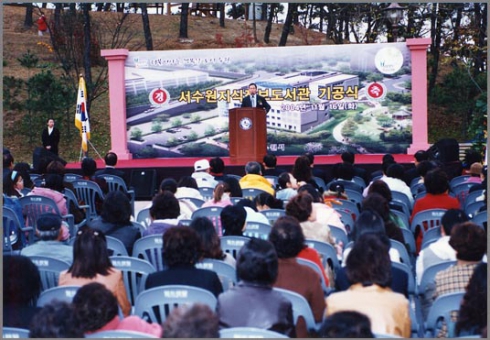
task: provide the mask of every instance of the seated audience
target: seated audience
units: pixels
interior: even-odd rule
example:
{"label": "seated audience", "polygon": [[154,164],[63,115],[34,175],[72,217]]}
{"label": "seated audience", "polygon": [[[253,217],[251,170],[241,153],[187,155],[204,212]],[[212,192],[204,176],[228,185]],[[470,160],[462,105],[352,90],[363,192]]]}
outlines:
{"label": "seated audience", "polygon": [[30,177],[31,169],[29,164],[25,162],[19,162],[14,165],[13,170],[16,170],[21,176],[23,180],[23,182],[24,188],[28,189],[32,189],[34,187],[34,183],[32,181]]}
{"label": "seated audience", "polygon": [[327,307],[326,317],[340,311],[356,311],[364,314],[369,317],[373,333],[391,334],[403,337],[410,337],[411,331],[411,323],[409,311],[409,301],[402,294],[393,292],[390,287],[392,279],[390,258],[388,253],[390,244],[387,237],[370,233],[361,235],[354,244],[352,250],[347,259],[347,278],[353,283],[347,291],[333,293],[326,298]]}
{"label": "seated audience", "polygon": [[63,236],[62,225],[62,220],[59,215],[52,213],[45,213],[40,215],[37,221],[36,234],[39,240],[33,244],[26,247],[21,250],[21,255],[28,256],[46,256],[58,259],[72,264],[73,256],[73,247],[65,244],[62,240]]}
{"label": "seated audience", "polygon": [[175,226],[179,225],[178,217],[180,216],[180,205],[178,200],[171,191],[165,191],[158,194],[153,198],[151,207],[150,208],[150,216],[151,222],[146,231],[144,231],[142,236],[146,236],[156,234],[160,235],[164,233],[169,229]]}
{"label": "seated audience", "polygon": [[291,171],[292,174],[296,179],[299,187],[306,184],[310,184],[317,190],[321,193],[323,193],[323,189],[318,186],[314,179],[312,164],[308,156],[304,155],[296,158],[295,162]]}
{"label": "seated audience", "polygon": [[191,175],[197,182],[198,187],[209,187],[214,188],[219,182],[215,180],[214,176],[210,174],[210,162],[206,159],[202,159],[194,162],[194,171]]}
{"label": "seated audience", "polygon": [[90,334],[102,331],[115,330],[119,330],[134,331],[151,335],[156,337],[160,337],[162,333],[162,326],[156,323],[149,323],[134,314],[121,319],[118,313],[119,309],[117,300],[111,292],[103,285],[94,281],[79,288],[73,299],[73,305],[81,324],[84,334]]}
{"label": "seated audience", "polygon": [[20,172],[15,170],[8,172],[4,175],[3,182],[3,188],[4,194],[10,197],[14,197],[19,198],[23,196],[22,190],[24,189],[24,180]]}
{"label": "seated audience", "polygon": [[141,237],[141,233],[139,227],[131,222],[131,204],[126,194],[121,191],[111,191],[106,196],[102,208],[101,215],[87,224],[92,228],[100,230],[107,236],[115,237],[123,243],[128,253],[131,254],[135,241]]}
{"label": "seated audience", "polygon": [[118,157],[116,153],[112,152],[108,152],[104,157],[105,167],[104,169],[98,170],[94,173],[95,176],[104,175],[108,175],[115,176],[119,177],[123,179],[126,185],[129,183],[127,179],[124,171],[116,169],[116,166],[118,161]]}
{"label": "seated audience", "polygon": [[[167,178],[161,181],[159,192],[160,193],[167,191],[171,192],[178,200],[180,208],[180,214],[178,219],[192,219],[192,214],[198,207],[191,201],[182,197],[181,199],[176,196],[178,190],[177,183],[173,178]],[[190,178],[193,180],[195,179]],[[201,198],[202,200],[202,195]]]}
{"label": "seated audience", "polygon": [[246,214],[246,222],[258,222],[267,224],[271,224],[270,223],[267,217],[263,214],[257,211],[257,208],[254,202],[253,202],[249,199],[244,198],[237,202],[236,202],[234,206],[241,207],[245,208]]}
{"label": "seated audience", "polygon": [[[456,198],[449,196],[449,183],[448,178],[445,172],[438,168],[436,168],[427,172],[424,178],[424,182],[426,189],[426,195],[415,201],[410,219],[410,224],[415,216],[419,212],[431,209],[460,209],[460,203]],[[422,232],[417,229],[415,233],[417,252],[420,251],[422,236]]]}
{"label": "seated audience", "polygon": [[337,312],[329,316],[324,320],[319,332],[319,337],[324,338],[375,338],[371,330],[371,323],[368,317],[364,314],[354,311],[345,311],[343,312]]}
{"label": "seated audience", "polygon": [[222,181],[227,184],[228,184],[229,192],[229,196],[232,197],[243,197],[242,188],[241,190],[240,184],[238,179],[234,177],[224,177]]}
{"label": "seated audience", "polygon": [[214,189],[213,194],[213,198],[202,205],[202,207],[210,207],[214,206],[221,207],[225,207],[233,204],[230,199],[230,198],[229,194],[230,190],[227,184],[223,182],[219,182]]}
{"label": "seated audience", "polygon": [[219,338],[219,320],[216,314],[206,305],[198,303],[191,305],[182,305],[176,308],[171,311],[163,324],[163,338]]}
{"label": "seated audience", "polygon": [[354,172],[354,176],[356,176],[362,178],[366,186],[370,182],[370,178],[369,174],[366,169],[365,169],[361,167],[355,166],[355,154],[349,151],[342,152],[341,157],[341,158],[344,163],[352,164]]}
{"label": "seated audience", "polygon": [[297,189],[298,187],[296,179],[291,174],[287,172],[283,172],[278,176],[278,180],[277,180],[279,188],[280,188],[276,193],[276,198],[284,201],[288,201],[289,199],[297,194]]}
{"label": "seated audience", "polygon": [[401,206],[393,207],[392,202],[393,202],[391,190],[385,182],[380,180],[376,180],[372,182],[368,191],[368,196],[373,193],[376,193],[382,196],[388,203],[390,211],[389,214],[390,219],[397,227],[401,228],[405,228],[407,227],[400,217],[391,211],[391,209],[396,209],[403,212]]}
{"label": "seated audience", "polygon": [[[95,177],[95,173],[97,169],[97,165],[94,159],[89,157],[85,157],[82,161],[81,165],[82,175],[84,180],[89,180],[94,182],[98,184],[104,196],[109,192],[109,187],[105,179],[101,177]],[[102,207],[104,198],[97,194],[95,201],[95,208],[98,216],[102,209]]]}
{"label": "seated audience", "polygon": [[225,292],[218,297],[217,313],[219,317],[220,328],[241,327],[255,327],[275,331],[295,338],[295,328],[293,318],[291,302],[272,288],[277,278],[278,272],[278,259],[274,247],[270,242],[261,239],[253,238],[239,250],[237,262],[237,277],[239,282],[236,287]]}
{"label": "seated audience", "polygon": [[466,288],[466,292],[463,298],[459,312],[458,320],[455,326],[455,336],[460,337],[482,334],[483,330],[487,325],[487,273],[488,269],[486,263],[479,263],[472,275]]}
{"label": "seated audience", "polygon": [[73,247],[73,262],[69,269],[61,272],[59,278],[59,286],[72,285],[77,285],[81,286],[93,282],[98,282],[102,284],[114,294],[117,299],[122,311],[125,316],[129,315],[131,307],[127,296],[121,271],[113,267],[110,259],[105,235],[102,231],[85,226],[82,226],[77,232],[76,238]]}
{"label": "seated audience", "polygon": [[215,259],[223,261],[235,267],[236,261],[230,253],[223,252],[220,243],[220,239],[212,222],[206,217],[195,217],[190,224],[190,228],[194,229],[198,235],[200,239],[201,243],[201,247],[202,259]]}
{"label": "seated audience", "polygon": [[330,228],[327,224],[323,224],[317,221],[317,217],[316,212],[313,208],[313,198],[308,192],[303,192],[290,199],[285,208],[286,215],[293,216],[299,221],[305,237],[307,239],[315,240],[328,243],[335,245],[335,243],[331,235]]}
{"label": "seated audience", "polygon": [[244,207],[235,205],[231,205],[223,208],[220,214],[221,223],[223,232],[223,236],[243,236],[243,232],[246,226],[247,213]]}
{"label": "seated audience", "polygon": [[213,157],[209,162],[210,166],[209,173],[213,176],[216,181],[224,181],[222,180],[228,176],[224,173],[225,168],[225,164],[223,160],[219,157]]}
{"label": "seated audience", "polygon": [[[288,218],[281,218],[276,221],[269,235],[268,239],[273,245],[276,251],[278,258],[278,276],[273,286],[293,291],[303,296],[308,302],[313,313],[316,322],[321,322],[325,308],[325,302],[319,274],[314,270],[307,266],[297,263],[296,258],[305,246],[305,239],[299,223],[290,217]],[[301,338],[305,338],[309,336],[304,320],[300,319],[296,326],[296,335]],[[323,271],[323,266],[319,266]]]}
{"label": "seated audience", "polygon": [[29,329],[29,338],[84,338],[84,332],[80,321],[72,304],[65,302],[55,300],[49,304],[44,306],[34,317],[31,322]]}
{"label": "seated audience", "polygon": [[193,198],[203,199],[203,197],[199,191],[198,186],[196,181],[193,177],[189,176],[182,176],[178,182],[177,185],[177,190],[174,195],[178,198],[190,197]]}
{"label": "seated audience", "polygon": [[245,171],[246,175],[242,177],[239,181],[240,187],[243,189],[253,188],[254,189],[259,189],[267,192],[272,195],[274,195],[275,191],[271,184],[262,174],[261,166],[258,162],[254,161],[249,161],[245,166]]}
{"label": "seated audience", "polygon": [[[365,209],[359,216],[355,223],[353,238],[355,243],[360,237],[360,236],[368,233],[376,235],[380,237],[386,237],[386,231],[381,216],[374,211]],[[392,290],[395,292],[401,293],[408,297],[408,274],[403,270],[393,266],[391,266],[392,280],[390,285]],[[337,270],[335,280],[335,286],[337,291],[347,290],[354,282],[350,282],[346,274],[346,269],[345,264],[352,248],[347,248],[343,254],[342,267]],[[389,253],[391,261],[395,260],[396,262],[400,261],[399,253],[394,249],[390,248]]]}
{"label": "seated audience", "polygon": [[441,232],[441,237],[436,241],[420,251],[416,261],[416,272],[417,282],[420,283],[424,270],[428,267],[434,264],[445,261],[456,261],[456,252],[452,246],[450,246],[449,241],[452,229],[457,224],[465,222],[469,220],[468,216],[462,210],[456,209],[448,209],[441,218],[441,224],[440,228]]}
{"label": "seated audience", "polygon": [[389,238],[397,241],[403,244],[405,244],[403,233],[399,226],[396,225],[391,218],[390,208],[388,201],[384,197],[376,193],[372,193],[362,200],[362,210],[368,209],[376,212],[382,217],[385,226],[386,234]]}
{"label": "seated audience", "polygon": [[472,164],[469,171],[469,176],[470,176],[466,181],[466,183],[470,183],[481,184],[482,181],[481,176],[483,166],[480,162],[476,162]]}
{"label": "seated audience", "polygon": [[205,289],[211,292],[217,297],[223,290],[220,280],[215,272],[208,270],[196,268],[195,265],[201,257],[201,244],[199,236],[193,228],[177,226],[169,228],[163,235],[163,244],[162,257],[167,269],[150,274],[147,279],[145,289],[169,285],[187,285]]}
{"label": "seated audience", "polygon": [[36,265],[27,256],[9,255],[4,254],[3,259],[2,273],[3,279],[3,326],[27,329],[33,317],[41,309],[36,306],[36,302],[42,290],[42,285],[40,273]]}
{"label": "seated audience", "polygon": [[[487,249],[487,236],[485,231],[479,226],[471,222],[464,222],[453,227],[449,241],[450,246],[454,248],[456,252],[456,264],[448,268],[437,273],[435,277],[435,291],[432,295],[432,302],[440,295],[461,291],[464,291],[475,269],[482,261],[483,257],[486,253]],[[427,298],[431,298],[430,293]]]}
{"label": "seated audience", "polygon": [[429,157],[429,154],[424,150],[418,150],[414,155],[414,166],[404,172],[404,180],[407,185],[410,186],[412,181],[416,178],[418,178],[420,175],[417,170],[417,167],[419,163],[423,161],[427,161]]}

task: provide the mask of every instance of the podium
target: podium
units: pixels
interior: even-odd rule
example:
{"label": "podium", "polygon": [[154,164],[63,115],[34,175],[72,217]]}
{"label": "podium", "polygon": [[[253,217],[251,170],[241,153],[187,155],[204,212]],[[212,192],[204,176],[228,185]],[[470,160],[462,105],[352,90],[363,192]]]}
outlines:
{"label": "podium", "polygon": [[229,152],[231,164],[245,164],[250,161],[255,161],[262,163],[263,158],[266,153],[267,138],[266,115],[265,109],[260,108],[246,107],[244,108],[236,108],[229,110]]}

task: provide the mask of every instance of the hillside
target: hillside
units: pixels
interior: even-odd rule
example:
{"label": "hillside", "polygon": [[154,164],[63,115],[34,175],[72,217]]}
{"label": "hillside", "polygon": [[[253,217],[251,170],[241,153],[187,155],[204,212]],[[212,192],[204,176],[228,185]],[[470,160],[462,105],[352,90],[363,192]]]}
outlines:
{"label": "hillside", "polygon": [[[271,35],[271,41],[269,45],[262,43],[266,22],[257,22],[257,34],[259,43],[254,44],[252,37],[252,22],[240,20],[226,20],[225,28],[219,27],[219,18],[189,16],[189,39],[181,42],[178,38],[180,15],[169,15],[151,14],[150,23],[155,50],[255,47],[277,46],[282,30],[283,25],[274,23]],[[26,80],[37,72],[41,72],[44,68],[29,70],[21,66],[17,59],[28,51],[39,57],[41,66],[56,66],[57,62],[49,48],[50,41],[48,35],[38,36],[36,24],[30,30],[23,27],[25,8],[20,6],[3,5],[3,56],[4,60],[3,75],[16,77]],[[4,111],[3,117],[4,135],[4,145],[12,151],[17,161],[32,162],[32,149],[40,144],[40,131],[39,140],[30,145],[25,141],[25,137],[15,132],[19,122],[23,117],[23,113]],[[93,144],[102,155],[110,149],[109,129],[107,115],[108,102],[106,96],[93,103],[91,115],[91,125],[93,133],[96,137],[92,139]],[[126,47],[131,50],[145,50],[141,14],[130,14],[126,21],[130,32],[134,37]],[[325,36],[319,32],[296,29],[296,33],[288,37],[287,46],[296,46],[312,44],[325,44]],[[61,125],[63,143],[60,143],[60,154],[68,161],[74,161],[78,159],[79,153],[79,140],[77,136],[70,138],[66,135],[65,129]],[[121,14],[113,12],[91,12],[91,19],[94,23],[102,26],[115,21]],[[48,20],[53,16],[53,10],[44,10]],[[35,8],[33,18],[34,23],[39,16],[39,12]],[[60,75],[59,70],[52,68],[52,73]],[[70,127],[72,136],[75,128]]]}

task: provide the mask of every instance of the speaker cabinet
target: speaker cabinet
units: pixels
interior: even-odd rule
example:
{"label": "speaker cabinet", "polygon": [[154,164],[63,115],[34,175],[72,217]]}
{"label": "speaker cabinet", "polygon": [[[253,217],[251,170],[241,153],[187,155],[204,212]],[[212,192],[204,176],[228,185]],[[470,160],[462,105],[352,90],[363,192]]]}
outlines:
{"label": "speaker cabinet", "polygon": [[430,159],[439,161],[443,163],[447,163],[452,162],[459,161],[459,144],[456,139],[446,138],[438,141],[430,148],[428,150],[429,155]]}
{"label": "speaker cabinet", "polygon": [[132,170],[130,178],[130,185],[135,190],[135,199],[152,199],[154,195],[157,191],[157,174],[156,170],[152,169],[145,169],[141,170]]}

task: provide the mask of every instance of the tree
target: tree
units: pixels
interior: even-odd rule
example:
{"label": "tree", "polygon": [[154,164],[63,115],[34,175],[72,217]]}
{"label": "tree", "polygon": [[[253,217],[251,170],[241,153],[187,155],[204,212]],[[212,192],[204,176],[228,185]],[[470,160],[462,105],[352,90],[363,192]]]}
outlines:
{"label": "tree", "polygon": [[24,27],[29,28],[31,28],[33,25],[33,4],[31,3],[27,3],[26,6],[26,10],[24,23]]}
{"label": "tree", "polygon": [[264,34],[264,42],[268,44],[269,42],[270,44],[270,35],[272,27],[272,23],[274,18],[277,5],[276,3],[273,3],[269,4],[269,14],[267,20],[267,22]]}
{"label": "tree", "polygon": [[219,11],[219,23],[220,27],[224,28],[225,26],[225,3],[219,3],[217,4]]}
{"label": "tree", "polygon": [[[83,59],[83,63],[85,74],[85,80],[88,92],[91,93],[90,89],[93,85],[91,68],[92,70],[91,55],[91,35],[90,12],[90,4],[85,3],[80,6],[82,6],[84,22],[84,42]],[[91,102],[91,98],[87,93],[86,98],[86,103],[88,112],[90,112]]]}
{"label": "tree", "polygon": [[142,18],[144,33],[145,38],[146,48],[149,51],[153,50],[153,43],[150,25],[147,8],[147,4],[145,3],[140,3],[141,8],[142,12]]}
{"label": "tree", "polygon": [[286,46],[288,36],[290,32],[292,25],[294,16],[298,6],[298,3],[289,3],[288,5],[288,9],[286,19],[283,28],[279,44],[278,46]]}
{"label": "tree", "polygon": [[182,3],[181,6],[181,16],[179,32],[179,38],[182,39],[187,39],[188,37],[188,17],[189,3]]}

